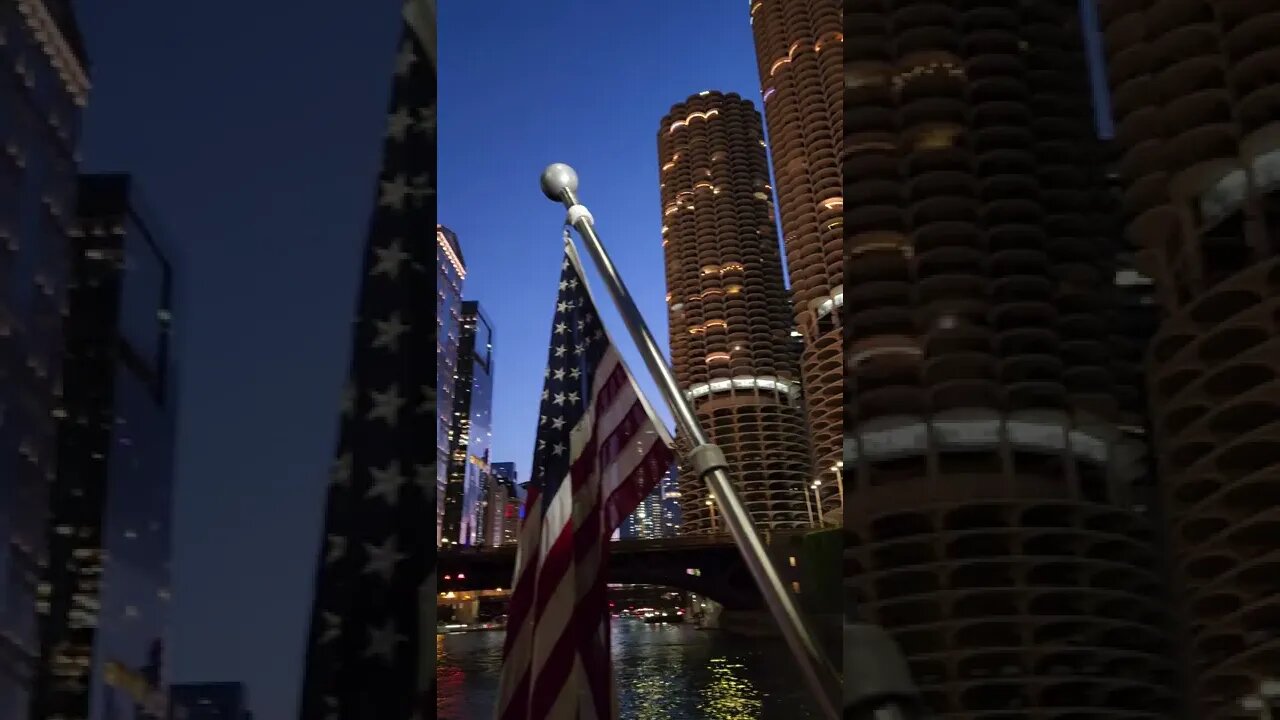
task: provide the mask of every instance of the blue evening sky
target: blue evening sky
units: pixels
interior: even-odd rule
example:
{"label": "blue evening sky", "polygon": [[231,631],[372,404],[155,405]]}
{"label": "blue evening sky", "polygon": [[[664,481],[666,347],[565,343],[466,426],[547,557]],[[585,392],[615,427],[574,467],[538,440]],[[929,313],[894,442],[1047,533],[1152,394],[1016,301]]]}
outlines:
{"label": "blue evening sky", "polygon": [[[123,4],[78,3],[91,57],[94,85],[84,136],[85,169],[133,171],[168,237],[181,277],[175,322],[181,359],[182,403],[176,498],[171,678],[178,681],[245,680],[263,720],[291,720],[295,715],[301,656],[317,547],[324,475],[333,450],[339,389],[345,374],[359,255],[372,199],[398,24],[398,3],[315,0],[303,4],[238,0],[204,3],[134,0]],[[505,0],[497,3],[441,2],[441,219],[458,230],[471,271],[466,294],[484,303],[496,326],[495,460],[512,459],[527,473],[554,293],[562,212],[541,196],[536,182],[544,164],[570,162],[582,173],[584,197],[661,343],[665,337],[656,146],[657,123],[673,102],[712,87],[759,98],[745,0],[631,3],[566,0],[532,3]]]}
{"label": "blue evening sky", "polygon": [[[542,169],[551,162],[567,162],[579,172],[581,200],[593,213],[601,236],[662,348],[668,346],[657,151],[659,122],[673,104],[704,90],[734,91],[757,103],[760,93],[747,0],[616,2],[558,0],[540,3],[505,3],[445,2],[440,5],[441,76],[439,220],[457,232],[469,270],[463,295],[480,302],[495,325],[495,366],[493,461],[515,461],[524,480],[529,471],[559,274],[564,208],[544,198],[537,183]],[[662,404],[588,258],[584,257],[601,314],[635,375],[656,405]]]}

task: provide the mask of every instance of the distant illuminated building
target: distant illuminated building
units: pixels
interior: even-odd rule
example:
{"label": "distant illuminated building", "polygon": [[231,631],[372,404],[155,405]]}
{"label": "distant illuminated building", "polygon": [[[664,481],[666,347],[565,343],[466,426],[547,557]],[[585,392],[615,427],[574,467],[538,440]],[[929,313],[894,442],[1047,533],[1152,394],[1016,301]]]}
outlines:
{"label": "distant illuminated building", "polygon": [[175,280],[165,240],[128,174],[83,175],[79,180],[78,219],[70,255],[69,313],[64,324],[63,399],[65,414],[58,422],[59,468],[51,490],[52,527],[49,536],[50,561],[40,585],[41,655],[29,717],[116,720],[128,708],[128,720],[165,720],[164,651],[170,592],[171,517],[177,397],[171,323]]}
{"label": "distant illuminated building", "polygon": [[456,234],[444,226],[437,225],[437,273],[436,280],[437,302],[437,378],[436,471],[437,495],[436,522],[437,544],[439,544],[444,523],[447,477],[453,417],[453,403],[461,325],[462,290],[466,274],[465,264]]}
{"label": "distant illuminated building", "polygon": [[80,119],[89,92],[88,63],[71,1],[6,0],[0,3],[0,146],[0,281],[0,719],[27,718],[40,641],[36,609],[41,570],[47,565],[48,495],[56,473],[57,418],[61,410],[62,325],[66,302],[69,268],[68,238],[75,220],[77,153]]}
{"label": "distant illuminated building", "polygon": [[673,467],[662,479],[659,484],[650,495],[643,499],[632,514],[626,518],[618,534],[618,539],[655,539],[673,537],[679,534],[679,524],[680,516],[679,505],[680,493],[677,482],[677,470]]}
{"label": "distant illuminated building", "polygon": [[[762,120],[752,103],[733,93],[706,91],[675,105],[663,119],[657,132],[671,359],[675,376],[710,437],[725,452],[738,493],[757,527],[766,531],[807,526],[805,493],[811,466],[799,379],[799,362],[791,336],[794,320],[778,242]],[[682,493],[682,531],[688,535],[724,532],[724,524],[701,479],[689,474]]]}
{"label": "distant illuminated building", "polygon": [[515,543],[518,537],[520,514],[520,503],[515,464],[511,462],[492,463],[488,486],[483,527],[485,544],[494,547]]}
{"label": "distant illuminated building", "polygon": [[750,12],[762,92],[762,105],[767,123],[780,221],[790,277],[795,325],[804,340],[800,366],[805,390],[805,405],[814,457],[814,475],[822,481],[822,513],[838,507],[840,496],[834,482],[842,452],[843,420],[842,308],[845,300],[842,257],[844,208],[841,181],[841,157],[844,123],[842,68],[843,36],[841,0],[752,0]]}
{"label": "distant illuminated building", "polygon": [[493,326],[476,301],[464,301],[461,306],[461,326],[453,404],[451,435],[452,439],[447,475],[441,544],[475,545],[482,544],[485,494],[489,474],[493,370]]}

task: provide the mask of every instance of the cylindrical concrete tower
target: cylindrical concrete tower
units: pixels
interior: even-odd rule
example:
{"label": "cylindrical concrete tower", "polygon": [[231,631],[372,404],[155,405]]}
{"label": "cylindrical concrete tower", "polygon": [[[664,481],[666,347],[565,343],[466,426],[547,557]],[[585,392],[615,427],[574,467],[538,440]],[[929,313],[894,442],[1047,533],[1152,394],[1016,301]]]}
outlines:
{"label": "cylindrical concrete tower", "polygon": [[[791,340],[791,316],[774,221],[761,118],[750,102],[734,94],[703,92],[675,106],[662,122],[658,138],[671,352],[676,375],[711,438],[724,450],[739,491],[759,529],[803,528],[812,521],[812,500],[806,490],[810,466],[794,346]],[[684,466],[680,473],[683,533],[726,532],[702,480]]]}
{"label": "cylindrical concrete tower", "polygon": [[1124,357],[1112,351],[1113,269],[1102,181],[1081,25],[1075,0],[845,0],[844,195],[845,210],[846,520],[850,582],[863,614],[890,629],[907,655],[925,697],[941,718],[1167,718],[1176,704],[1164,588],[1153,526],[1131,495],[1131,483],[1143,472],[1141,444],[1123,434],[1115,367]]}
{"label": "cylindrical concrete tower", "polygon": [[750,7],[764,107],[791,286],[795,325],[804,337],[801,367],[816,479],[820,480],[822,504],[827,512],[838,512],[840,494],[837,487],[843,435],[843,368],[841,348],[843,213],[840,159],[843,120],[841,67],[843,42],[840,0],[754,0]]}
{"label": "cylindrical concrete tower", "polygon": [[1112,93],[1129,239],[1143,249],[1139,261],[1156,283],[1163,318],[1147,358],[1152,417],[1167,510],[1177,592],[1189,653],[1193,718],[1208,720],[1242,717],[1242,700],[1257,694],[1262,683],[1280,678],[1280,73],[1280,6],[1269,0],[1162,0],[1158,2],[1103,0],[1099,3]]}

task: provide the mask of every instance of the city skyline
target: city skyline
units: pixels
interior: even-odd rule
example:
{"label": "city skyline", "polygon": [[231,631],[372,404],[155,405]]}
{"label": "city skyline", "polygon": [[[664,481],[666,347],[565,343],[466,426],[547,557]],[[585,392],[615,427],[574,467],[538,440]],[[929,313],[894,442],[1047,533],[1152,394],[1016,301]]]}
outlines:
{"label": "city skyline", "polygon": [[[488,716],[500,696],[497,667],[533,648],[532,696],[600,657],[541,653],[549,636],[521,625],[532,587],[552,624],[598,607],[616,683],[597,684],[600,716],[612,691],[624,720],[641,709],[674,720],[809,719],[819,669],[765,636],[788,612],[759,577],[763,552],[833,660],[844,624],[846,685],[859,690],[856,624],[891,638],[910,665],[900,700],[942,715],[1007,714],[1225,720],[1280,712],[1280,623],[1280,75],[1280,11],[1267,0],[722,0],[621,4],[563,0],[554,6],[447,4],[437,56],[434,0],[404,0],[400,14],[317,0],[303,12],[242,0],[180,8],[159,0],[114,7],[63,0],[11,0],[0,7],[0,192],[0,268],[0,720],[167,718],[161,703],[185,700],[220,720],[268,718],[429,715],[464,720]],[[730,537],[701,477],[647,438],[619,472],[642,402],[616,424],[597,349],[614,343],[663,423],[671,418],[596,271],[561,258],[564,209],[542,196],[537,175],[551,161],[574,165],[600,235],[708,436],[720,449],[761,543]],[[601,554],[590,509],[591,493],[624,477],[654,479],[671,467],[652,494],[614,493],[633,509]],[[541,531],[520,533],[520,485],[545,489]],[[426,290],[426,226],[436,213],[436,293]],[[436,296],[436,370],[426,368],[427,303]],[[605,594],[656,606],[610,620]],[[891,650],[867,662],[896,666]]]}
{"label": "city skyline", "polygon": [[[552,14],[532,5],[513,8],[499,27],[487,22],[484,8],[468,4],[441,6],[440,24],[452,29],[441,36],[441,137],[452,138],[441,145],[439,222],[456,232],[469,266],[464,297],[484,303],[498,331],[501,360],[495,377],[493,457],[515,462],[523,478],[527,476],[537,421],[538,390],[544,369],[538,352],[551,325],[564,211],[544,198],[537,185],[542,168],[553,162],[567,162],[580,173],[582,196],[655,337],[666,338],[667,326],[658,189],[659,168],[652,150],[655,124],[677,100],[707,89],[735,92],[757,103],[760,94],[747,5],[734,0],[700,3],[672,15],[673,3],[608,6],[573,0]],[[631,30],[620,36],[599,35],[565,45],[556,67],[529,76],[509,73],[502,67],[542,48],[545,38],[558,35],[566,18],[583,25],[604,28],[624,25]],[[656,401],[659,396],[592,266],[587,269],[604,318],[643,391]],[[602,91],[624,82],[630,91],[606,106],[572,88],[583,83],[597,84]],[[521,121],[496,127],[490,119],[495,106],[520,114]],[[717,28],[696,44],[682,43],[683,27]],[[655,410],[670,428],[670,412],[658,401]],[[478,56],[471,49],[482,45],[503,50]],[[510,288],[520,288],[521,302],[512,302]],[[679,60],[669,49],[680,46]]]}

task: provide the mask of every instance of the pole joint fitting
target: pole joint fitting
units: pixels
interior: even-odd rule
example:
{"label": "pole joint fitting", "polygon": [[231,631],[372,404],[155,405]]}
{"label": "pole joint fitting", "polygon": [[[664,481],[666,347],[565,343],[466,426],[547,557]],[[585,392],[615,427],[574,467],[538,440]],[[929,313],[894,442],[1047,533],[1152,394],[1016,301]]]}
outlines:
{"label": "pole joint fitting", "polygon": [[707,474],[719,469],[728,470],[728,463],[722,450],[716,444],[704,444],[693,448],[689,455],[696,477],[705,478]]}
{"label": "pole joint fitting", "polygon": [[579,220],[586,220],[588,225],[594,225],[594,218],[588,209],[584,206],[580,204],[574,204],[568,208],[566,222],[571,226],[576,227]]}

